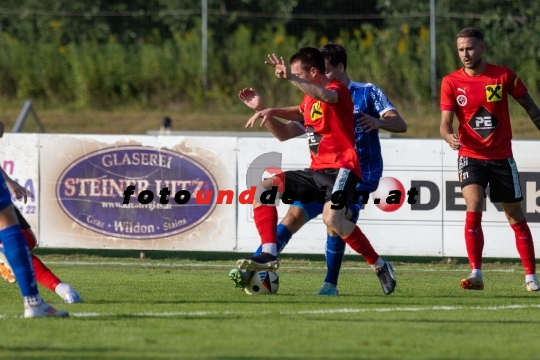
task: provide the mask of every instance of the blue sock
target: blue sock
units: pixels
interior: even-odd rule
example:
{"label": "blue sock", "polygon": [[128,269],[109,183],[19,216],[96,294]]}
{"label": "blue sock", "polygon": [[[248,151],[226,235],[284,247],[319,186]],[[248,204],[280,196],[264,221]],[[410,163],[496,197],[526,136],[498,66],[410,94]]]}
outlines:
{"label": "blue sock", "polygon": [[327,234],[327,239],[325,253],[326,260],[327,266],[327,273],[326,277],[324,281],[337,285],[340,270],[344,255],[345,247],[346,243],[338,236],[331,236]]}
{"label": "blue sock", "polygon": [[[277,227],[277,244],[278,254],[282,251],[292,237],[292,234],[288,228],[284,225],[280,223]],[[259,255],[262,251],[262,244],[256,251],[253,255],[254,256],[255,256]]]}
{"label": "blue sock", "polygon": [[0,231],[0,240],[2,241],[4,248],[4,253],[11,267],[23,296],[33,296],[38,295],[38,290],[28,248],[20,229],[20,225],[14,225]]}

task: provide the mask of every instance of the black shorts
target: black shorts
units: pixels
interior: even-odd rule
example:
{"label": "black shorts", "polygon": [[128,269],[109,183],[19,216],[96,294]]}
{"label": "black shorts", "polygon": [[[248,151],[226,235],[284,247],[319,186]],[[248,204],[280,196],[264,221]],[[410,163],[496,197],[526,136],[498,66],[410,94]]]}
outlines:
{"label": "black shorts", "polygon": [[493,202],[503,202],[510,203],[519,202],[523,200],[518,171],[516,164],[513,158],[502,160],[484,160],[468,157],[459,156],[458,161],[458,170],[459,180],[462,188],[470,184],[476,184],[481,186],[485,189],[489,183],[490,189],[490,200]]}
{"label": "black shorts", "polygon": [[306,204],[315,201],[322,203],[329,201],[337,205],[336,210],[344,207],[348,208],[353,203],[356,187],[360,180],[351,170],[345,169],[329,169],[321,170],[303,169],[305,170],[285,171],[285,178],[284,191],[282,197],[282,202],[290,205],[294,201],[300,201]]}
{"label": "black shorts", "polygon": [[26,220],[22,215],[19,210],[16,206],[14,206],[14,210],[15,212],[20,225],[20,228],[23,230],[28,230],[31,228],[27,221]]}

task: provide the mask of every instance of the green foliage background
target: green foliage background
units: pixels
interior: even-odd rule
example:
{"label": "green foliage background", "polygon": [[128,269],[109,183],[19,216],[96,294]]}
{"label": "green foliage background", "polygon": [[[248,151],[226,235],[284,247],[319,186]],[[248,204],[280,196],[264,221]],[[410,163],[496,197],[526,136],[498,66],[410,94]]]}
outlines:
{"label": "green foliage background", "polygon": [[[430,92],[429,2],[408,0],[350,1],[245,0],[231,1],[209,0],[209,86],[206,92],[202,90],[200,1],[145,0],[3,0],[0,7],[0,97],[17,101],[29,98],[55,106],[69,105],[78,108],[109,108],[121,104],[138,103],[144,106],[157,107],[173,103],[191,104],[200,107],[216,104],[231,104],[242,87],[255,87],[273,104],[289,104],[300,96],[294,88],[280,86],[272,71],[264,63],[267,53],[276,53],[287,58],[302,46],[319,46],[328,41],[340,42],[347,48],[349,57],[349,73],[354,80],[373,82],[382,87],[392,100],[413,106],[429,106]],[[485,37],[488,61],[513,68],[522,78],[533,94],[539,93],[540,84],[540,2],[532,0],[477,0],[464,3],[447,0],[438,0],[437,5],[437,72],[439,79],[460,66],[455,49],[455,35],[461,28],[471,26],[482,30]]]}

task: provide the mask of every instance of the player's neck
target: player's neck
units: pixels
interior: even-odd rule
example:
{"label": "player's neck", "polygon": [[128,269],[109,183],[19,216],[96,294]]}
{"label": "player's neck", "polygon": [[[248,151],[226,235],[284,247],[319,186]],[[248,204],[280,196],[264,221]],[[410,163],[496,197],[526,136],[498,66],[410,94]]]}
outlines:
{"label": "player's neck", "polygon": [[485,72],[487,65],[484,59],[478,65],[473,68],[470,69],[464,68],[465,73],[470,76],[476,76],[481,75]]}

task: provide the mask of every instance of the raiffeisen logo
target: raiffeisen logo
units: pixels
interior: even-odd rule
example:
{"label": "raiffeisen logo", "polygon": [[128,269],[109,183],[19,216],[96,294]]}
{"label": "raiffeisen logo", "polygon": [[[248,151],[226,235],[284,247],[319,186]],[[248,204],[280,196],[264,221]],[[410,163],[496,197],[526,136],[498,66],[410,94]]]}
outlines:
{"label": "raiffeisen logo", "polygon": [[[142,146],[125,146],[105,149],[88,154],[76,160],[60,176],[56,189],[57,199],[62,209],[73,221],[86,228],[104,235],[128,239],[145,240],[172,236],[186,231],[196,226],[208,218],[215,208],[218,190],[215,180],[211,173],[195,160],[176,152],[164,149],[155,149]],[[177,193],[179,202],[165,204],[153,201],[154,193],[159,194],[163,188],[169,188],[173,195]],[[124,192],[127,187],[132,187],[140,195],[138,203],[123,204]],[[196,194],[192,199],[189,194]]]}

